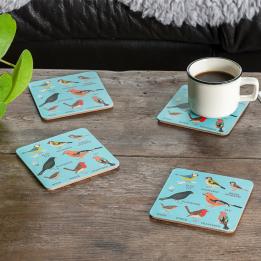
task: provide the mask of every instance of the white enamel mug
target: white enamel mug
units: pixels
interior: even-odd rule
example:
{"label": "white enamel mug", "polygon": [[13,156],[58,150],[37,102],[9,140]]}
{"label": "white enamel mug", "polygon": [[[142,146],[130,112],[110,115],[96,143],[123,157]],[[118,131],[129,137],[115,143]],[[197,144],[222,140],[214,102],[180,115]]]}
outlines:
{"label": "white enamel mug", "polygon": [[[188,100],[190,108],[194,113],[207,118],[219,118],[231,115],[237,108],[240,101],[254,101],[257,99],[259,88],[259,83],[257,79],[252,77],[241,77],[242,73],[242,69],[239,64],[226,58],[211,57],[209,58],[203,58],[195,61],[190,64],[187,69],[188,79]],[[211,83],[195,78],[198,74],[212,71],[221,72],[225,72],[235,77],[231,80],[220,82],[211,82]],[[240,89],[246,85],[250,85],[253,86],[253,92],[248,95],[240,95]]]}

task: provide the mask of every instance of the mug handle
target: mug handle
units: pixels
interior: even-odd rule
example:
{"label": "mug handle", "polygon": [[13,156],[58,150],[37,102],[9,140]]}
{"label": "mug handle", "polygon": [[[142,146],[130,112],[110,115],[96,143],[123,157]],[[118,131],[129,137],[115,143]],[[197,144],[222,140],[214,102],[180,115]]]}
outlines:
{"label": "mug handle", "polygon": [[259,90],[259,83],[258,79],[257,79],[253,77],[242,77],[241,80],[241,84],[240,88],[241,88],[245,85],[252,85],[253,87],[253,93],[248,95],[240,95],[240,101],[255,101],[257,98]]}

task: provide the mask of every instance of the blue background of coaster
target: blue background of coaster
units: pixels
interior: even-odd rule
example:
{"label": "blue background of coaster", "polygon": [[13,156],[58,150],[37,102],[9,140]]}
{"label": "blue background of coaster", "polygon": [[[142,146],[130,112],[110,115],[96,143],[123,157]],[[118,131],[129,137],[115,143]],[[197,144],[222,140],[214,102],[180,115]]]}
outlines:
{"label": "blue background of coaster", "polygon": [[[99,172],[103,173],[119,166],[119,162],[86,128],[81,128],[68,132],[25,146],[18,148],[15,152],[43,185],[46,189],[53,189],[64,186],[68,184],[73,183],[85,178],[96,175]],[[74,158],[62,153],[67,150],[79,151],[96,148],[97,147],[103,147],[93,151],[81,158]],[[45,171],[42,175],[38,176],[39,172],[41,171],[43,164],[51,157],[56,157],[54,167]],[[63,169],[66,168],[74,169],[79,162],[84,162],[87,166],[87,168],[81,172],[77,173]],[[101,164],[92,158],[98,156],[106,159],[111,163],[115,166],[111,166],[108,164]],[[50,141],[72,142],[59,147],[54,147],[47,143]],[[52,179],[47,178],[59,170],[59,177]],[[35,145],[40,145],[41,150],[34,152],[28,152],[33,149]],[[81,139],[77,139],[69,137],[71,135],[78,135],[83,137]]]}
{"label": "blue background of coaster", "polygon": [[[205,228],[212,229],[228,233],[231,233],[235,231],[253,188],[253,182],[248,180],[214,174],[192,170],[187,169],[176,168],[171,173],[151,209],[150,214],[153,218],[169,221],[177,222],[200,227]],[[222,206],[212,206],[207,203],[203,194],[208,192],[211,193],[221,200],[228,202],[230,204],[240,205],[242,208]],[[194,191],[187,198],[177,201],[173,199],[159,200],[159,198],[167,197],[175,193],[182,192],[184,191]],[[188,206],[191,211],[202,209],[207,209],[208,213],[204,217],[200,218],[188,217],[188,213],[184,207],[184,206]],[[221,211],[225,211],[228,215],[229,220],[228,225],[229,229],[225,230],[223,225],[218,221],[218,217]],[[205,177],[211,177],[226,189],[208,186],[205,182]],[[178,175],[191,175],[192,173],[199,174],[193,181],[185,181],[183,177]],[[230,185],[231,180],[235,182],[245,190],[233,190]],[[161,205],[162,203],[165,205],[175,205],[178,207],[169,211],[165,210]]]}
{"label": "blue background of coaster", "polygon": [[[209,118],[204,120],[204,118],[198,119],[199,116],[191,112],[189,108],[188,101],[188,94],[187,85],[183,85],[172,98],[156,118],[161,122],[175,125],[196,130],[224,136],[229,134],[242,114],[248,106],[249,102],[240,102],[238,107],[236,111],[230,116],[219,119]],[[223,121],[224,125],[221,132],[217,125],[217,120],[219,120],[219,123]],[[174,115],[169,114],[174,112]],[[193,122],[192,117],[194,120]]]}
{"label": "blue background of coaster", "polygon": [[[113,107],[113,103],[111,98],[108,93],[98,75],[96,72],[85,72],[83,73],[75,74],[37,81],[30,83],[29,88],[41,117],[47,120],[69,116],[88,112],[102,110],[107,109]],[[74,95],[69,92],[67,92],[72,89],[83,90],[92,90],[102,89],[97,91],[91,92],[83,96]],[[43,106],[41,106],[45,101],[49,97],[55,93],[59,93],[57,100],[49,103]],[[78,100],[82,100],[84,102],[83,106],[73,109],[63,103],[71,105]],[[106,106],[102,104],[95,102],[92,98],[93,96],[97,96],[103,100],[106,104]],[[57,81],[62,80],[60,79],[73,82],[66,84],[62,84]],[[51,111],[47,111],[54,106],[58,106],[55,110]],[[88,79],[81,79],[78,77],[85,77]]]}

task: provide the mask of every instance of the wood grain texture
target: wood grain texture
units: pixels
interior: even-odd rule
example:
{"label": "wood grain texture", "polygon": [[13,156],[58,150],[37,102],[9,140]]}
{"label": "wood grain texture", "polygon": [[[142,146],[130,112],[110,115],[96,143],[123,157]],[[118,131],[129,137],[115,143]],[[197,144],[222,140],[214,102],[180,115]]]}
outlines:
{"label": "wood grain texture", "polygon": [[[218,137],[176,127],[160,126],[154,118],[182,83],[186,82],[186,76],[184,72],[99,72],[116,105],[113,110],[89,114],[47,122],[41,120],[28,91],[10,106],[6,117],[0,124],[0,260],[143,260],[261,260],[261,206],[261,182],[260,173],[261,153],[260,138],[261,124],[260,120],[261,106],[258,102],[251,104],[242,118],[228,137]],[[151,219],[148,213],[171,170],[176,167],[189,168],[249,179],[256,185],[236,233],[231,236],[175,224],[169,224]],[[57,191],[49,192],[44,189],[25,167],[15,154],[16,148],[78,127],[87,127],[121,162],[121,169]],[[35,70],[34,79],[40,79],[73,73],[78,71],[50,70]],[[250,74],[260,78],[260,74]]]}

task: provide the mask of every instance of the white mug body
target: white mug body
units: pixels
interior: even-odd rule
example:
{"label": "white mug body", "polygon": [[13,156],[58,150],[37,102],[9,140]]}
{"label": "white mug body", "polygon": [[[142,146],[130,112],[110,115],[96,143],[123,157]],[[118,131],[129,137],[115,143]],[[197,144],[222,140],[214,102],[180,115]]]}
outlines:
{"label": "white mug body", "polygon": [[[188,79],[188,101],[191,111],[201,116],[208,118],[219,118],[231,115],[237,108],[240,101],[252,101],[256,100],[258,94],[259,86],[258,80],[256,78],[248,77],[241,77],[242,73],[241,65],[229,59],[216,57],[211,57],[209,58],[203,58],[195,61],[190,64],[187,69]],[[224,72],[233,76],[233,78],[227,81],[219,82],[208,82],[201,80],[196,77],[199,74],[207,72]],[[251,84],[254,88],[252,95],[240,95],[240,91],[241,85]]]}
{"label": "white mug body", "polygon": [[193,112],[199,115],[203,116],[207,118],[214,118],[225,117],[230,115],[237,109],[240,98],[240,78],[234,81],[227,83],[217,85],[213,85],[205,83],[201,83],[194,80],[190,78],[188,80],[188,100],[190,108]]}

